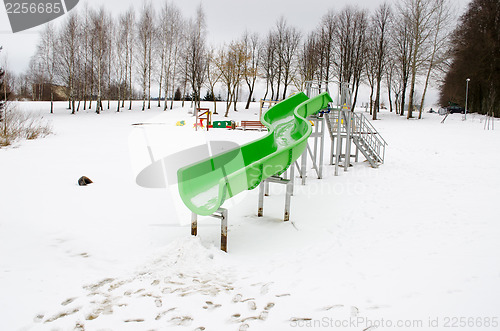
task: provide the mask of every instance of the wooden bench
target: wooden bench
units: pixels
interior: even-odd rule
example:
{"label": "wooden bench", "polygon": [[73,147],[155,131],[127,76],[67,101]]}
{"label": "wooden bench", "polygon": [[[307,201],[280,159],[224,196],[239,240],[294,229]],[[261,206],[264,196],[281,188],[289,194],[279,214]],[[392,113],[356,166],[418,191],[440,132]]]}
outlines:
{"label": "wooden bench", "polygon": [[239,127],[240,128],[244,130],[257,130],[261,131],[263,130],[267,130],[267,128],[259,121],[241,121],[241,123]]}

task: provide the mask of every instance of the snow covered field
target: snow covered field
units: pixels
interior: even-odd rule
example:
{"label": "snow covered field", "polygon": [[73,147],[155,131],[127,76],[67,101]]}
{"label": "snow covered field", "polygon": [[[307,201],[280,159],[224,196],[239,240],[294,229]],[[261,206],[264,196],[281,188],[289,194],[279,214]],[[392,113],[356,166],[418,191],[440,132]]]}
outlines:
{"label": "snow covered field", "polygon": [[[284,188],[271,186],[271,196],[265,199],[264,218],[256,218],[258,189],[244,194],[229,209],[228,254],[219,251],[220,225],[216,219],[199,218],[198,238],[191,237],[187,221],[179,219],[169,190],[141,188],[135,184],[141,147],[133,123],[159,123],[150,129],[167,137],[155,153],[173,151],[198,139],[227,139],[240,143],[255,139],[264,133],[235,131],[194,132],[190,115],[180,107],[166,113],[155,107],[142,113],[137,102],[133,111],[70,114],[60,102],[51,118],[55,134],[40,140],[23,142],[15,147],[0,150],[0,330],[326,330],[500,330],[500,213],[499,204],[500,124],[495,131],[483,131],[483,117],[471,114],[465,122],[460,114],[450,115],[443,125],[438,114],[425,114],[424,120],[407,120],[386,112],[374,124],[389,144],[385,164],[374,170],[363,161],[334,178],[332,166],[326,166],[325,178],[319,181],[310,170],[307,186],[301,186],[297,178],[289,223],[282,223]],[[258,104],[252,104],[252,110],[229,114],[231,119],[258,119]],[[47,103],[20,103],[20,109],[48,111]],[[95,183],[83,188],[76,184],[82,174],[91,178]],[[187,126],[177,128],[176,121],[187,120]]]}

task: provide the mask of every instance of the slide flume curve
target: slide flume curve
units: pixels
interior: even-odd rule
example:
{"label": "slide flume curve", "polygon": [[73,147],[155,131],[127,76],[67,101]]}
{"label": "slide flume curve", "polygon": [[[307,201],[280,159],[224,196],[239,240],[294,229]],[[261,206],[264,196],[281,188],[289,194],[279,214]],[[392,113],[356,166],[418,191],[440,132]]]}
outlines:
{"label": "slide flume curve", "polygon": [[211,215],[228,199],[244,191],[257,187],[261,181],[271,176],[281,174],[302,155],[307,145],[307,140],[312,131],[312,126],[306,118],[327,107],[332,100],[327,92],[310,99],[302,92],[292,96],[270,108],[263,116],[261,121],[268,129],[268,134],[257,140],[190,165],[180,168],[177,173],[179,193],[185,205],[193,212],[199,215]]}

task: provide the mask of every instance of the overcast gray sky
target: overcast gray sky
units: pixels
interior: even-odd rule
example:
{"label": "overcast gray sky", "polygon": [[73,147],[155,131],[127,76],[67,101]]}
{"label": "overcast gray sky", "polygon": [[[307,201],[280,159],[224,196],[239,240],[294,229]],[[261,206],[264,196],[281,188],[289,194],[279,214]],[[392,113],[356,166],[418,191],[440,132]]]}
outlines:
{"label": "overcast gray sky", "polygon": [[[209,42],[217,44],[224,41],[228,42],[241,36],[245,30],[252,32],[266,33],[275,23],[278,18],[283,16],[287,19],[289,24],[296,26],[306,34],[317,26],[320,19],[329,9],[338,10],[349,4],[372,10],[385,1],[383,0],[249,0],[242,1],[237,0],[201,0],[202,4],[206,14]],[[12,34],[4,5],[0,5],[0,45],[4,47],[2,58],[6,55],[9,69],[17,73],[23,72],[27,69],[30,58],[33,54],[38,40],[38,34],[40,27],[34,28],[21,33]],[[86,0],[92,8],[103,5],[116,14],[125,10],[130,6],[134,6],[139,12],[142,0]],[[181,9],[185,17],[193,17],[200,0],[172,0]],[[457,17],[462,14],[469,0],[455,0],[458,12]],[[165,0],[151,0],[158,9],[163,4]],[[84,5],[82,0],[75,9],[76,11]],[[64,16],[56,20],[56,22],[64,21]],[[387,0],[391,4],[394,0]]]}

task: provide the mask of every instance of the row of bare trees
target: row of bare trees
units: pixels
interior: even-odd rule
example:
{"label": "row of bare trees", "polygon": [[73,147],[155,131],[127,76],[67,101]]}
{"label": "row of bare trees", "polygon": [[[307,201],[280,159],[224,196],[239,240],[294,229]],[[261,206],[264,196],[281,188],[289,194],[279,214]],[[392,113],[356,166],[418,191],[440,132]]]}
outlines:
{"label": "row of bare trees", "polygon": [[244,88],[248,91],[247,108],[254,97],[256,84],[260,79],[265,85],[264,98],[285,99],[292,86],[299,90],[304,89],[306,82],[312,80],[345,82],[352,86],[356,107],[360,85],[364,83],[370,87],[370,110],[375,120],[384,98],[382,94],[386,90],[391,110],[411,118],[415,109],[421,116],[428,86],[442,75],[448,54],[448,35],[454,24],[451,13],[451,0],[398,0],[395,6],[384,3],[371,13],[364,9],[348,6],[338,12],[330,11],[323,16],[315,30],[306,35],[281,17],[265,36],[245,31],[242,37],[217,47],[208,47],[205,13],[200,5],[193,18],[187,20],[173,3],[166,2],[161,9],[155,9],[150,2],[144,2],[138,14],[132,8],[115,18],[102,8],[97,10],[87,7],[80,11],[70,13],[64,23],[58,28],[48,24],[41,35],[38,49],[25,78],[32,83],[24,86],[40,86],[33,89],[32,95],[35,99],[43,94],[43,86],[48,86],[53,101],[52,87],[58,83],[67,89],[69,105],[73,112],[94,107],[98,113],[103,109],[103,100],[119,100],[117,110],[125,106],[126,99],[130,110],[133,99],[142,99],[142,110],[151,108],[152,87],[158,87],[158,108],[164,99],[163,109],[172,108],[175,91],[180,90],[183,97],[189,95],[197,104],[201,99],[202,88],[214,99],[216,88],[221,87],[225,94],[227,116],[232,106],[236,111],[236,102]]}

